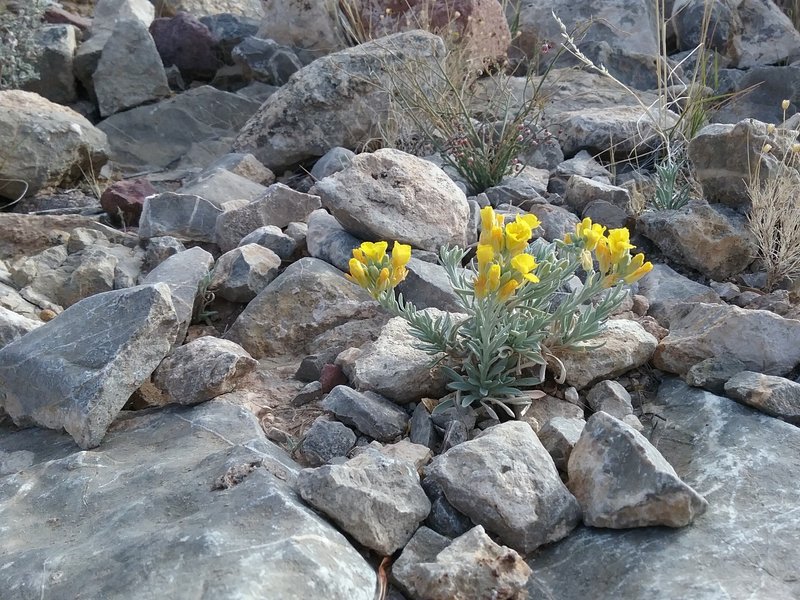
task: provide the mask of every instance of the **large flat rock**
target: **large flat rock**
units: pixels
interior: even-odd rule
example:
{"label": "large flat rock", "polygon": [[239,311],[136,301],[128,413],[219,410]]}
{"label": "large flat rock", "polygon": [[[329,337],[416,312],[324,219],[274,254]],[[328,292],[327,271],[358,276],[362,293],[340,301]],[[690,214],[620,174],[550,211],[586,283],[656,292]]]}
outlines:
{"label": "large flat rock", "polygon": [[190,409],[179,407],[130,414],[114,424],[100,450],[77,452],[69,436],[46,430],[13,431],[0,426],[0,533],[0,597],[17,600],[64,599],[131,600],[266,599],[305,600],[312,598],[344,600],[373,600],[375,572],[340,533],[302,503],[291,488],[298,468],[279,448],[265,440],[256,419],[243,409],[218,400]]}
{"label": "large flat rock", "polygon": [[564,600],[576,598],[665,600],[679,598],[698,600],[743,600],[749,598],[785,600],[800,598],[800,580],[797,569],[800,558],[800,530],[797,513],[797,482],[800,478],[800,429],[724,398],[690,387],[676,379],[663,383],[655,403],[645,408],[667,419],[653,441],[681,478],[709,500],[708,511],[689,526],[679,530],[658,528],[612,531],[583,528],[557,544],[548,547],[528,562],[533,572],[528,588],[531,597]]}

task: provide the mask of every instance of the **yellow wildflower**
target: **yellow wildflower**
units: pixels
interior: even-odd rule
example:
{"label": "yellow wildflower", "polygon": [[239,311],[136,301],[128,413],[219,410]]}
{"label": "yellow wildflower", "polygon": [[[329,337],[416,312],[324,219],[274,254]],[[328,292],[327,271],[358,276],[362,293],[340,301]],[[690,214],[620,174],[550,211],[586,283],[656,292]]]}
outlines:
{"label": "yellow wildflower", "polygon": [[584,240],[586,249],[592,251],[596,248],[606,229],[605,227],[597,223],[593,224],[591,218],[587,217],[576,225],[576,235],[580,238]]}
{"label": "yellow wildflower", "polygon": [[388,247],[388,242],[384,241],[374,243],[372,242],[363,242],[360,247],[361,251],[368,261],[375,262],[381,262],[385,255]]}
{"label": "yellow wildflower", "polygon": [[511,262],[511,266],[528,281],[535,283],[539,283],[539,278],[531,272],[538,266],[533,256],[526,253],[524,254],[520,254],[512,258]]}
{"label": "yellow wildflower", "polygon": [[768,153],[772,150],[773,146],[771,144],[767,143],[763,145],[762,150],[763,153]]}
{"label": "yellow wildflower", "polygon": [[411,257],[411,246],[406,244],[402,244],[396,241],[395,242],[392,250],[391,257],[392,267],[395,268],[404,267],[409,261]]}
{"label": "yellow wildflower", "polygon": [[607,238],[602,237],[595,250],[595,255],[599,264],[599,271],[605,275],[610,271],[613,263],[611,253],[608,247]]}
{"label": "yellow wildflower", "polygon": [[511,296],[517,288],[519,286],[519,282],[514,279],[511,279],[502,286],[498,292],[498,296],[500,300],[505,300]]}
{"label": "yellow wildflower", "polygon": [[379,292],[383,292],[389,289],[390,279],[390,273],[388,268],[383,267],[380,272],[377,279],[377,283],[376,287]]}
{"label": "yellow wildflower", "polygon": [[627,284],[631,284],[638,280],[653,269],[653,266],[651,262],[644,262],[644,255],[640,253],[633,257],[628,268],[628,273],[623,277],[623,281]]}
{"label": "yellow wildflower", "polygon": [[487,292],[491,293],[497,290],[499,286],[500,279],[501,273],[501,267],[497,264],[493,264],[489,269],[488,273],[487,282]]}
{"label": "yellow wildflower", "polygon": [[634,245],[630,244],[629,232],[627,228],[622,228],[618,229],[613,229],[608,232],[607,243],[608,249],[611,255],[611,260],[614,264],[620,262],[625,256],[627,251],[635,247]]}
{"label": "yellow wildflower", "polygon": [[352,258],[349,262],[350,272],[346,277],[360,286],[366,288],[368,284],[368,277],[366,271],[365,271],[361,261],[356,258]]}
{"label": "yellow wildflower", "polygon": [[504,246],[504,232],[502,227],[495,226],[491,230],[489,237],[489,241],[493,250],[497,253],[502,253]]}
{"label": "yellow wildflower", "polygon": [[494,250],[490,244],[479,243],[477,249],[476,254],[478,262],[479,268],[489,264],[494,260]]}
{"label": "yellow wildflower", "polygon": [[[525,250],[531,237],[533,232],[530,224],[530,220],[518,215],[515,221],[507,225],[505,229],[506,239],[506,247],[512,257],[517,255]],[[534,219],[534,215],[528,215]]]}

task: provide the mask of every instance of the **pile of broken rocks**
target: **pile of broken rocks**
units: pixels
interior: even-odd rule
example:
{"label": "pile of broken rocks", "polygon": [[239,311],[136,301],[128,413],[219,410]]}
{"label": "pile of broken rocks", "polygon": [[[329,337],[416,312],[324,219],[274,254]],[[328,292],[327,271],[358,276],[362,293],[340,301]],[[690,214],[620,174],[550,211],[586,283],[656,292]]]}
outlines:
{"label": "pile of broken rocks", "polygon": [[[800,309],[791,286],[764,294],[754,243],[746,225],[747,195],[741,183],[756,147],[769,138],[766,122],[742,119],[737,110],[774,122],[773,106],[756,95],[723,112],[691,142],[688,154],[704,195],[678,211],[635,211],[638,195],[649,193],[638,174],[612,173],[595,157],[608,139],[628,139],[642,118],[635,103],[601,77],[565,67],[551,90],[547,115],[560,129],[518,175],[478,194],[439,161],[391,149],[353,153],[380,123],[379,97],[365,81],[376,76],[380,43],[312,51],[292,3],[225,2],[229,14],[216,14],[201,2],[184,2],[178,15],[163,1],[159,20],[145,0],[98,0],[92,22],[63,11],[45,39],[52,45],[39,70],[51,79],[31,91],[0,91],[0,138],[8,152],[0,163],[1,194],[10,199],[27,194],[0,218],[0,509],[3,515],[0,584],[14,598],[288,598],[394,599],[634,597],[797,598],[796,457],[800,451]],[[481,207],[491,204],[502,214],[536,213],[543,240],[560,238],[586,216],[612,227],[627,226],[656,266],[631,292],[598,338],[599,350],[561,352],[567,381],[545,383],[545,395],[517,420],[499,422],[456,409],[430,414],[448,384],[399,318],[393,318],[342,273],[361,240],[398,239],[414,248],[400,292],[420,309],[455,312],[460,306],[435,253],[444,245],[475,243]],[[752,40],[771,36],[775,53],[800,36],[776,16],[767,2],[760,25],[744,9],[735,14],[740,37],[725,70],[732,87],[759,76],[775,87],[796,75],[789,56],[760,56]],[[415,31],[393,35],[394,60],[432,60],[444,50],[436,36]],[[624,64],[647,99],[645,42],[620,37],[606,62]],[[87,173],[112,174],[98,198],[68,186]],[[525,3],[520,27],[536,29],[535,3]],[[593,3],[608,19],[619,14],[622,2]],[[493,3],[472,2],[494,24]],[[469,33],[489,48],[478,26]],[[197,44],[185,52],[176,39]]]}

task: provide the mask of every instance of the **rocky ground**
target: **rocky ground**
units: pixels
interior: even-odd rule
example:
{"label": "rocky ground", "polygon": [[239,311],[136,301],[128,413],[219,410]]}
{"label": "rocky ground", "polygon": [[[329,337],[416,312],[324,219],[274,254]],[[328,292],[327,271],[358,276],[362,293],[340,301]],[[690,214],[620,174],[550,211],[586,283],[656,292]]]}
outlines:
{"label": "rocky ground", "polygon": [[[789,278],[770,290],[747,219],[752,207],[744,182],[754,162],[775,170],[764,145],[788,152],[797,141],[800,34],[771,0],[715,4],[717,94],[758,87],[721,106],[688,143],[687,154],[697,187],[686,207],[654,210],[651,166],[609,161],[611,139],[615,155],[635,153],[659,136],[642,109],[660,97],[652,64],[659,53],[656,16],[650,1],[521,2],[518,17],[510,20],[496,0],[455,1],[463,44],[483,60],[509,54],[517,63],[561,39],[552,9],[571,27],[590,13],[616,28],[590,28],[579,48],[636,92],[635,96],[601,74],[560,62],[542,83],[543,123],[552,133],[524,158],[525,168],[479,191],[440,159],[388,148],[360,153],[387,125],[391,68],[436,64],[446,48],[438,36],[410,28],[380,0],[363,2],[363,17],[378,14],[372,43],[348,44],[331,12],[336,1],[97,0],[50,5],[40,37],[39,76],[20,90],[0,91],[0,429],[0,597],[12,599],[306,598],[444,600],[448,599],[595,598],[791,599],[799,597],[797,483],[800,473],[800,287]],[[632,288],[590,350],[559,350],[566,380],[547,379],[527,413],[503,422],[469,411],[431,409],[448,393],[446,375],[417,347],[408,327],[343,275],[362,240],[399,240],[414,247],[407,277],[397,289],[421,310],[457,312],[461,306],[435,253],[444,245],[476,243],[481,207],[490,205],[503,215],[531,212],[542,222],[538,237],[559,240],[587,216],[610,227],[627,227],[655,268]],[[677,0],[667,12],[671,59],[688,70],[704,2]],[[525,98],[525,77],[511,77],[509,85]]]}

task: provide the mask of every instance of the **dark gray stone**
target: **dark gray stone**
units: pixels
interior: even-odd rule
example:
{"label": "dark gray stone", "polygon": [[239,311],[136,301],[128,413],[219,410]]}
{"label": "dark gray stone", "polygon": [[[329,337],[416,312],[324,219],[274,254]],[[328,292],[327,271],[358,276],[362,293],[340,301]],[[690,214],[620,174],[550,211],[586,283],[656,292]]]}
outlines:
{"label": "dark gray stone", "polygon": [[268,225],[259,228],[247,235],[243,237],[239,243],[240,247],[249,244],[257,244],[266,248],[273,252],[282,260],[288,260],[294,253],[298,245],[297,241],[288,235],[284,234],[279,227]]}
{"label": "dark gray stone", "polygon": [[337,530],[300,501],[292,487],[298,467],[280,448],[265,440],[257,419],[243,408],[217,401],[191,408],[179,407],[133,413],[112,426],[102,447],[92,452],[77,452],[69,436],[42,430],[13,431],[0,425],[0,509],[6,517],[3,550],[5,568],[0,573],[3,595],[19,600],[38,600],[42,597],[129,600],[220,598],[274,598],[302,600],[319,596],[333,600],[372,600],[376,582],[375,571]]}
{"label": "dark gray stone", "polygon": [[174,237],[182,241],[216,242],[215,229],[218,216],[224,212],[219,207],[199,196],[165,192],[145,199],[140,219],[139,236],[143,239],[166,236]]}
{"label": "dark gray stone", "polygon": [[234,62],[243,67],[248,79],[253,79],[268,84],[279,86],[284,85],[292,74],[301,69],[304,66],[291,47],[279,44],[271,39],[263,39],[255,37],[247,37],[232,50],[231,55]]}
{"label": "dark gray stone", "polygon": [[298,407],[318,401],[322,399],[324,395],[322,384],[318,381],[312,381],[307,384],[292,398],[291,402],[292,406]]}
{"label": "dark gray stone", "polygon": [[247,244],[228,251],[219,258],[216,264],[210,286],[220,297],[232,302],[247,303],[256,297],[278,274],[281,264],[280,257],[271,250],[258,244]]}
{"label": "dark gray stone", "polygon": [[742,371],[726,382],[724,388],[726,395],[736,400],[772,416],[780,418],[796,425],[800,425],[800,384],[785,378],[766,375],[749,371]]}
{"label": "dark gray stone", "polygon": [[410,438],[413,443],[423,445],[435,451],[439,444],[439,436],[434,427],[429,413],[423,402],[418,402],[409,421],[410,433]]}
{"label": "dark gray stone", "polygon": [[611,415],[619,419],[624,419],[624,417],[633,413],[631,397],[625,388],[617,382],[612,380],[604,380],[594,385],[587,395],[586,399],[591,409],[596,412],[602,411]]}
{"label": "dark gray stone", "polygon": [[355,153],[347,148],[339,147],[334,147],[329,150],[320,158],[315,163],[310,172],[311,176],[317,181],[347,168],[350,164]]}
{"label": "dark gray stone", "polygon": [[82,449],[92,448],[99,445],[111,423],[134,391],[147,380],[175,342],[180,323],[168,285],[155,284],[97,294],[70,307],[54,319],[0,350],[0,405],[19,426],[36,425],[53,429],[65,429]]}
{"label": "dark gray stone", "polygon": [[313,212],[309,217],[307,243],[309,254],[313,257],[323,260],[328,263],[345,272],[349,271],[348,261],[353,257],[352,250],[359,247],[362,241],[346,231],[336,219],[325,210],[321,209]]}
{"label": "dark gray stone", "polygon": [[437,533],[450,538],[458,537],[474,526],[471,520],[452,506],[448,501],[441,486],[435,479],[425,477],[422,481],[422,486],[431,502],[431,510],[424,523]]}
{"label": "dark gray stone", "polygon": [[684,377],[685,381],[693,387],[700,387],[720,396],[725,394],[724,384],[735,375],[746,370],[745,364],[733,357],[724,354],[719,356],[713,356],[699,362],[690,367]]}
{"label": "dark gray stone", "polygon": [[435,308],[451,312],[461,312],[463,308],[456,293],[454,292],[444,267],[420,260],[412,256],[407,265],[408,273],[406,279],[397,286],[397,291],[403,294],[404,299],[413,303],[418,309]]}
{"label": "dark gray stone", "polygon": [[338,385],[330,392],[323,402],[323,408],[332,412],[339,420],[355,428],[363,434],[382,442],[390,442],[400,437],[405,433],[408,423],[408,416],[402,408],[376,394],[363,394],[344,385]]}
{"label": "dark gray stone", "polygon": [[298,449],[300,455],[306,464],[312,467],[324,465],[333,458],[346,456],[356,443],[356,436],[354,432],[342,423],[328,420],[324,417],[318,417],[307,431]]}
{"label": "dark gray stone", "polygon": [[545,423],[537,434],[540,440],[551,456],[558,470],[566,474],[569,457],[583,430],[586,422],[582,419],[574,418],[554,417]]}
{"label": "dark gray stone", "polygon": [[678,273],[665,264],[654,264],[652,271],[639,281],[639,293],[650,301],[648,314],[654,317],[663,327],[669,327],[671,313],[678,304],[688,302],[720,303],[720,296],[711,288],[696,282]]}
{"label": "dark gray stone", "polygon": [[[796,577],[797,550],[800,539],[796,525],[796,486],[792,483],[800,479],[800,431],[795,427],[721,397],[693,388],[672,378],[661,386],[656,401],[645,409],[661,416],[662,429],[654,441],[682,479],[706,497],[710,508],[689,527],[674,532],[657,527],[615,532],[582,528],[563,541],[542,550],[528,562],[535,574],[527,587],[531,598],[692,598],[701,600],[763,598],[787,600],[800,596],[800,580]],[[748,540],[744,543],[734,543],[730,540]]]}

